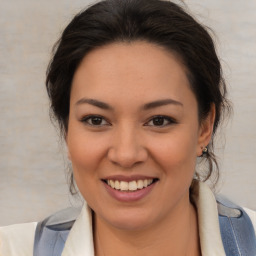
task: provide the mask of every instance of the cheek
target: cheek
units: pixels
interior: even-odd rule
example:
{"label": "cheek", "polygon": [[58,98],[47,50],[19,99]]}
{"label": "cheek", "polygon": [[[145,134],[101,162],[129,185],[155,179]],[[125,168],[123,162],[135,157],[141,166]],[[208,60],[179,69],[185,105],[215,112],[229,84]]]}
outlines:
{"label": "cheek", "polygon": [[157,142],[152,150],[154,151],[155,158],[159,165],[161,165],[163,169],[167,170],[171,170],[174,175],[177,171],[178,174],[186,172],[191,172],[193,174],[197,156],[197,138],[194,133],[186,129],[182,130],[177,130],[177,132],[170,135]]}
{"label": "cheek", "polygon": [[98,133],[94,133],[96,134],[86,132],[82,129],[74,129],[70,128],[68,136],[67,143],[71,161],[73,166],[73,170],[76,177],[86,176],[91,174],[91,172],[95,174],[95,170],[101,162],[105,155],[106,149],[103,145],[107,145],[105,138]]}
{"label": "cheek", "polygon": [[104,168],[101,168],[102,160],[104,158],[106,150],[104,147],[104,138],[98,134],[93,134],[85,133],[85,131],[79,131],[79,129],[70,129],[68,136],[67,143],[73,170],[74,177],[77,185],[80,192],[88,203],[88,204],[93,205],[96,198],[95,189],[100,181],[100,174],[99,170]]}

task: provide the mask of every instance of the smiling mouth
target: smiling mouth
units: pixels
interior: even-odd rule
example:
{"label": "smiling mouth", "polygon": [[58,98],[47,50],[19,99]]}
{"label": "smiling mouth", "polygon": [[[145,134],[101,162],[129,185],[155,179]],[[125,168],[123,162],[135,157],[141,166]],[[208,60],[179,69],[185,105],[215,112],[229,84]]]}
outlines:
{"label": "smiling mouth", "polygon": [[125,192],[129,192],[129,191],[133,192],[139,190],[141,190],[149,186],[158,181],[158,179],[148,179],[138,180],[128,181],[130,182],[125,181],[113,180],[109,179],[107,180],[103,180],[107,185],[116,190]]}

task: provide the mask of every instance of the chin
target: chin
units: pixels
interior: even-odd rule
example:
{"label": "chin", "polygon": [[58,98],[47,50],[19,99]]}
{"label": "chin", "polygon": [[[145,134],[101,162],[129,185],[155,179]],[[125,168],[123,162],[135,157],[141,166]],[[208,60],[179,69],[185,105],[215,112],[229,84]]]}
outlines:
{"label": "chin", "polygon": [[150,226],[154,223],[154,219],[153,216],[150,216],[149,212],[145,211],[138,210],[126,211],[121,211],[114,213],[116,214],[110,213],[110,216],[102,216],[102,219],[106,222],[113,227],[117,229],[131,231],[137,231],[145,229],[149,226]]}

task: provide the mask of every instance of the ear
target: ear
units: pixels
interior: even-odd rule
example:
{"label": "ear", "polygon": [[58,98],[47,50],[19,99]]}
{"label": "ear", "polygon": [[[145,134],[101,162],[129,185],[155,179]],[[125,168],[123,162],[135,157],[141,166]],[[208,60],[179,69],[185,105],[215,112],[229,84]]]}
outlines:
{"label": "ear", "polygon": [[201,156],[203,152],[202,152],[205,147],[209,144],[212,136],[215,117],[216,113],[215,104],[212,104],[211,107],[210,111],[207,117],[203,120],[202,120],[200,125],[198,139],[197,152],[197,156]]}

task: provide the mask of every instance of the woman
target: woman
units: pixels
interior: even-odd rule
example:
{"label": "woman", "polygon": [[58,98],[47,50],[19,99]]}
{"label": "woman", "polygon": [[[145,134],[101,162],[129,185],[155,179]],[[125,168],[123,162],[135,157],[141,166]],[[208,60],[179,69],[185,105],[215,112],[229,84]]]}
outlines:
{"label": "woman", "polygon": [[[212,192],[201,180],[207,180],[213,172],[216,163],[213,151],[213,138],[224,112],[228,107],[225,83],[221,74],[221,68],[211,37],[204,27],[197,22],[180,7],[171,2],[155,0],[109,0],[99,2],[76,16],[64,31],[56,47],[54,55],[48,69],[46,85],[52,109],[67,145],[69,158],[72,163],[72,174],[79,190],[86,202],[81,211],[70,209],[60,212],[39,223],[24,224],[0,229],[0,236],[2,255],[86,255],[90,256],[119,255],[194,255],[256,255],[256,243],[254,227],[256,229],[255,213],[241,208],[222,198],[215,198]],[[207,162],[208,169],[201,173],[196,172],[196,162]],[[71,182],[71,192],[75,184]]]}

